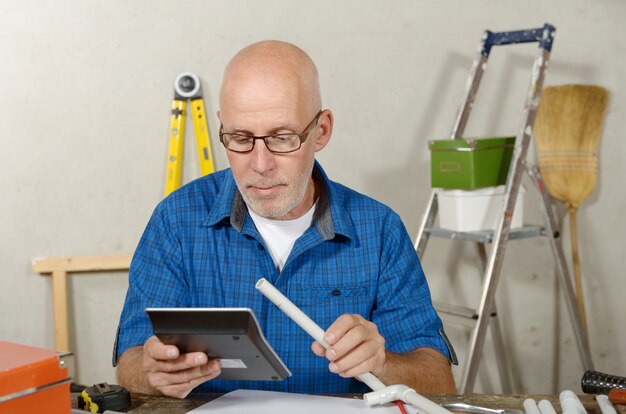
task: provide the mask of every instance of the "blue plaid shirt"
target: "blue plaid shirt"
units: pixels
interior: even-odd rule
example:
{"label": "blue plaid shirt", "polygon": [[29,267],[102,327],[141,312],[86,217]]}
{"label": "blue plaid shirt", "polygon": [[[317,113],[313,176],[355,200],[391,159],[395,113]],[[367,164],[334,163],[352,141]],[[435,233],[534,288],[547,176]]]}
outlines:
{"label": "blue plaid shirt", "polygon": [[284,381],[209,381],[196,388],[195,392],[226,392],[242,388],[307,393],[357,393],[369,391],[365,385],[354,379],[345,379],[329,371],[327,360],[313,354],[310,348],[313,339],[254,288],[258,278],[265,277],[325,330],[343,313],[356,313],[374,322],[385,339],[387,350],[402,353],[421,347],[431,347],[451,358],[440,319],[433,308],[425,276],[406,230],[397,214],[384,205],[328,179],[317,161],[313,174],[324,190],[318,199],[312,225],[295,243],[282,271],[278,272],[263,240],[253,223],[229,169],[200,178],[174,192],[157,206],[141,239],[132,261],[129,277],[129,287],[121,316],[115,358],[129,348],[142,345],[153,334],[151,324],[144,311],[148,307],[247,307],[254,311],[266,338],[294,375]]}

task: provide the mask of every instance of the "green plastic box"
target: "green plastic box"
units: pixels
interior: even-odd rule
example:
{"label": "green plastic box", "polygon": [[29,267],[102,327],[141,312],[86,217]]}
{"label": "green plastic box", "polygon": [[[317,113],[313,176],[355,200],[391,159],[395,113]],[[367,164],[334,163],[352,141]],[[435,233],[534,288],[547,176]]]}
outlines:
{"label": "green plastic box", "polygon": [[464,139],[430,140],[429,145],[431,153],[431,183],[433,188],[456,189],[463,189],[468,190],[505,184],[512,157],[516,137],[498,137],[496,138]]}

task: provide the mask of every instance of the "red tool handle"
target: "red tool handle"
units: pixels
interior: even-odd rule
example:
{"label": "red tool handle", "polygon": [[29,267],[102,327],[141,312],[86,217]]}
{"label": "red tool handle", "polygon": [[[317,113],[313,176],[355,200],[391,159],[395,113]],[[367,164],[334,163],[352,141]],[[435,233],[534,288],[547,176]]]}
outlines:
{"label": "red tool handle", "polygon": [[626,390],[619,389],[615,388],[610,391],[608,395],[610,401],[615,404],[625,404],[626,406]]}

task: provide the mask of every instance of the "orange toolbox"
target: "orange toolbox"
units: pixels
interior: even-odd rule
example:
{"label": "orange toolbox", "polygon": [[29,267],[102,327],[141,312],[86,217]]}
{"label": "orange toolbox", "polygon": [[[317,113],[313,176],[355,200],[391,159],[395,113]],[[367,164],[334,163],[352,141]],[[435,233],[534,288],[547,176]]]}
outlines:
{"label": "orange toolbox", "polygon": [[64,362],[58,352],[51,350],[7,342],[0,341],[0,414],[23,414],[34,413],[67,414],[71,413],[70,378]]}

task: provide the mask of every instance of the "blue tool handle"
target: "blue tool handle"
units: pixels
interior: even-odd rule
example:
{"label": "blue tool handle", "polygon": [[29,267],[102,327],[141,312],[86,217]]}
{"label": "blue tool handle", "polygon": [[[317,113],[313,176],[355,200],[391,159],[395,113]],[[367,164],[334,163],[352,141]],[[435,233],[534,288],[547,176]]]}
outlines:
{"label": "blue tool handle", "polygon": [[489,56],[492,46],[522,43],[539,42],[539,47],[544,49],[549,52],[551,51],[555,30],[556,31],[555,27],[547,23],[541,28],[503,32],[497,32],[485,31],[481,48],[481,54],[486,57]]}

